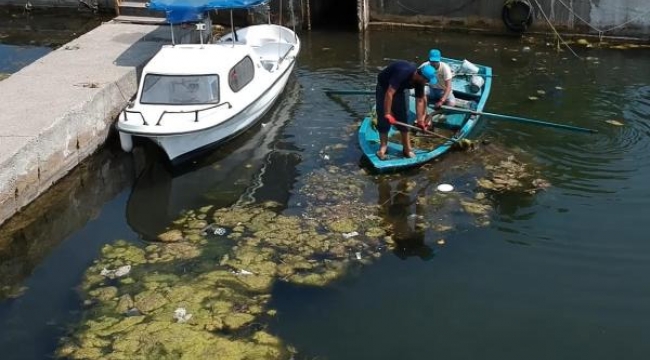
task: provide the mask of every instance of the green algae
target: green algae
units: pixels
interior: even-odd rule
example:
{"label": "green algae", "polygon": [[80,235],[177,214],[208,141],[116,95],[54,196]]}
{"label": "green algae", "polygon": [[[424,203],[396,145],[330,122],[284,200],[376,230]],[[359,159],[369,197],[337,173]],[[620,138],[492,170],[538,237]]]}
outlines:
{"label": "green algae", "polygon": [[[299,191],[303,210],[299,215],[286,215],[279,212],[282,206],[272,202],[215,209],[210,207],[186,211],[153,242],[145,246],[120,240],[103,248],[100,257],[86,272],[81,288],[88,304],[82,320],[61,343],[56,355],[73,359],[189,359],[208,358],[231,359],[290,359],[296,351],[291,345],[264,331],[264,324],[278,312],[268,306],[272,287],[278,280],[308,286],[326,286],[357,267],[371,264],[387,250],[395,248],[400,240],[385,213],[387,204],[369,204],[365,200],[367,173],[329,165],[309,175]],[[440,233],[452,231],[456,225],[444,215],[462,209],[466,214],[476,217],[478,226],[489,224],[490,198],[487,194],[440,193],[428,187],[428,183],[409,180],[391,194],[415,199],[420,212],[412,218],[414,231]],[[478,185],[487,180],[497,184],[501,179],[514,191],[532,174],[521,164],[510,159],[486,165],[486,175],[476,181]],[[101,275],[102,269],[114,269],[129,264],[132,270],[125,278],[111,279]],[[178,318],[175,313],[180,310],[190,316]]]}
{"label": "green algae", "polygon": [[[267,308],[271,287],[276,280],[322,287],[340,277],[347,271],[351,252],[359,250],[366,238],[351,239],[343,237],[340,233],[365,228],[359,221],[348,219],[342,220],[330,212],[320,221],[306,221],[299,217],[281,215],[273,211],[274,203],[260,206],[238,207],[218,209],[204,220],[195,220],[196,213],[188,212],[167,231],[175,240],[149,244],[143,249],[124,240],[103,247],[101,258],[87,271],[82,288],[93,304],[72,336],[63,341],[57,355],[76,359],[99,357],[108,359],[165,357],[174,358],[199,358],[206,353],[226,359],[263,358],[275,359],[288,358],[287,348],[281,340],[267,333],[246,331],[249,326],[264,317],[275,315],[275,310]],[[199,236],[204,244],[188,238],[187,231],[205,229],[209,218],[215,226],[230,229],[227,236],[211,239]],[[130,283],[113,282],[100,274],[102,269],[112,269],[124,265],[131,265]],[[173,316],[176,308],[182,308],[192,315],[186,322],[178,323]],[[229,244],[227,253],[210,252],[212,242]],[[386,233],[374,223],[367,235],[379,237]],[[231,339],[232,331],[243,331],[249,335]],[[182,268],[197,269],[199,273],[183,273]],[[370,259],[375,256],[369,249],[364,258]],[[206,259],[204,251],[212,255]],[[212,259],[219,254],[218,261]]]}
{"label": "green algae", "polygon": [[[477,180],[477,184],[480,188],[494,192],[512,192],[533,194],[550,186],[550,183],[540,177],[537,172],[529,170],[527,165],[517,160],[513,155],[501,160],[494,164],[487,164],[485,168],[487,172],[485,176]],[[485,196],[477,194],[477,198]]]}

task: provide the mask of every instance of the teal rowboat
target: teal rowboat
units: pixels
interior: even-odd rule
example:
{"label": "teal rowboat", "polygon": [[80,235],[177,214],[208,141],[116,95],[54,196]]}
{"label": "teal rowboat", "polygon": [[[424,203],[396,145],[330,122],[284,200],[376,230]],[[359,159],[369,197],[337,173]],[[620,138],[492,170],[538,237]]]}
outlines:
{"label": "teal rowboat", "polygon": [[[431,148],[414,148],[415,157],[407,158],[402,155],[402,146],[399,139],[399,132],[392,126],[389,135],[388,149],[384,160],[379,159],[375,154],[379,149],[379,134],[373,125],[374,115],[367,116],[361,124],[358,133],[359,146],[372,165],[379,172],[390,172],[421,165],[434,159],[444,154],[451,149],[454,143],[468,137],[480,119],[480,115],[464,113],[450,113],[444,115],[444,123],[435,126],[454,131],[451,140],[447,140]],[[458,103],[462,103],[471,109],[480,112],[484,107],[489,96],[492,82],[492,68],[471,63],[470,68],[478,69],[478,73],[474,75],[467,75],[465,61],[443,58],[443,61],[450,65],[455,75],[452,81],[452,88]],[[415,117],[415,100],[412,95],[409,100],[409,123],[413,124]]]}

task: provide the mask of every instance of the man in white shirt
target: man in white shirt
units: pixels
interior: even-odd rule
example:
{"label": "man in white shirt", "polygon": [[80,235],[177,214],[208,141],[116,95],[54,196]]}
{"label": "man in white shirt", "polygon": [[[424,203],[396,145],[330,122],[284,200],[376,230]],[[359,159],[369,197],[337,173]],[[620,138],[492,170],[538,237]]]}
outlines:
{"label": "man in white shirt", "polygon": [[436,77],[437,81],[434,83],[429,83],[429,91],[428,98],[429,102],[434,104],[434,108],[438,109],[442,105],[455,106],[455,98],[453,94],[451,82],[453,77],[453,74],[449,65],[441,61],[441,52],[437,49],[431,49],[429,52],[429,64],[436,69]]}

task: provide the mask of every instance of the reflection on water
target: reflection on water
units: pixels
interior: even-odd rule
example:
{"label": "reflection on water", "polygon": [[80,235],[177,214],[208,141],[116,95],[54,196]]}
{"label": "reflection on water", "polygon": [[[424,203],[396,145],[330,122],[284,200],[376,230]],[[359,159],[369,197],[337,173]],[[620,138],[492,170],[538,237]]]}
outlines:
{"label": "reflection on water", "polygon": [[90,158],[79,166],[58,183],[53,191],[47,192],[16,215],[4,223],[0,229],[0,298],[15,295],[21,284],[47,256],[55,248],[68,237],[80,230],[90,221],[100,216],[101,208],[118,194],[129,187],[131,183],[132,165],[121,152],[105,151],[96,156]]}
{"label": "reflection on water", "polygon": [[[97,256],[97,248],[118,238],[134,241],[152,238],[184,211],[207,205],[225,206],[270,200],[278,201],[289,211],[300,214],[305,203],[300,191],[311,174],[322,172],[349,172],[365,184],[363,199],[378,206],[376,215],[389,224],[396,243],[394,252],[331,286],[318,289],[276,284],[270,305],[279,312],[266,329],[296,347],[305,358],[338,359],[504,358],[564,358],[568,357],[644,359],[650,348],[644,336],[650,331],[650,293],[645,276],[650,270],[650,247],[644,227],[650,196],[646,181],[650,173],[649,137],[650,91],[647,52],[636,50],[579,49],[581,61],[541,41],[443,33],[375,32],[360,40],[357,34],[306,33],[296,78],[288,87],[286,95],[262,124],[231,144],[218,149],[185,168],[170,170],[157,161],[155,150],[124,157],[123,167],[112,168],[118,180],[106,177],[89,188],[99,200],[78,219],[45,221],[50,227],[38,228],[39,212],[23,227],[13,229],[5,238],[16,239],[4,260],[19,259],[4,271],[24,268],[7,277],[12,295],[24,294],[0,304],[3,331],[0,351],[8,358],[38,358],[50,353],[63,324],[74,320],[79,298],[69,289],[78,283],[82,272]],[[496,120],[484,121],[475,136],[487,139],[539,170],[552,187],[537,194],[490,193],[476,188],[482,152],[453,153],[438,162],[397,175],[376,176],[363,169],[355,129],[373,101],[363,96],[334,99],[325,95],[322,88],[367,89],[373,85],[377,70],[386,64],[383,58],[421,59],[433,45],[443,50],[443,55],[492,65],[496,75],[486,110],[598,129],[599,134],[583,134]],[[476,227],[459,202],[480,197],[493,205],[483,227]],[[454,185],[455,193],[443,198],[435,197],[435,185],[444,182]],[[83,203],[71,189],[62,188],[61,193],[74,195],[60,203],[71,206]],[[77,222],[58,236],[53,224]],[[136,177],[130,193],[117,190],[129,187],[131,176]],[[26,255],[38,248],[42,255],[32,258]],[[624,126],[614,126],[606,120],[618,120]],[[19,246],[31,238],[43,240]],[[50,246],[44,241],[58,237]],[[99,168],[90,171],[107,174]]]}
{"label": "reflection on water", "polygon": [[[278,149],[277,143],[282,129],[290,119],[295,108],[299,104],[300,86],[292,77],[286,86],[283,96],[265,117],[255,126],[244,134],[187,164],[173,168],[166,162],[158,149],[150,149],[135,156],[141,159],[135,163],[143,163],[142,168],[135,171],[138,175],[127,204],[126,217],[131,228],[147,239],[154,239],[183,211],[195,209],[205,206],[223,207],[230,206],[241,198],[245,201],[255,200],[255,189],[265,182],[271,185],[287,184],[287,172],[274,168],[281,153],[287,150]],[[282,181],[266,180],[260,178],[282,173]]]}
{"label": "reflection on water", "polygon": [[378,203],[380,206],[382,214],[389,223],[391,223],[393,232],[392,236],[396,244],[393,251],[398,258],[405,259],[411,256],[417,256],[424,260],[430,260],[433,256],[433,250],[424,243],[425,237],[425,226],[422,222],[424,215],[424,204],[418,203],[416,194],[411,194],[413,185],[409,186],[409,179],[402,179],[398,180],[394,190],[389,179],[381,180],[378,185]]}
{"label": "reflection on water", "polygon": [[35,201],[2,225],[0,229],[0,304],[0,350],[4,358],[19,359],[37,359],[53,351],[58,337],[65,333],[65,324],[76,320],[79,299],[75,290],[85,269],[97,256],[102,245],[128,233],[123,223],[123,202],[121,194],[132,185],[132,164],[124,153],[113,146],[85,161]]}

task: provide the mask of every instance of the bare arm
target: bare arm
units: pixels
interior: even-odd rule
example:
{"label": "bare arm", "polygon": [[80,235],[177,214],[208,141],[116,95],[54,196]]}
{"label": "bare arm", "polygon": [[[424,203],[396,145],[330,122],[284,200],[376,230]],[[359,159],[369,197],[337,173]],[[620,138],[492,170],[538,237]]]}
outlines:
{"label": "bare arm", "polygon": [[391,86],[389,86],[386,92],[384,99],[384,111],[385,115],[392,115],[392,105],[394,94],[396,93],[396,89],[395,89]]}
{"label": "bare arm", "polygon": [[452,90],[451,79],[445,81],[445,89],[443,94],[439,101],[435,104],[435,107],[438,108],[445,103],[445,102],[448,98]]}
{"label": "bare arm", "polygon": [[416,122],[419,123],[423,123],[425,122],[426,114],[426,96],[416,98]]}

